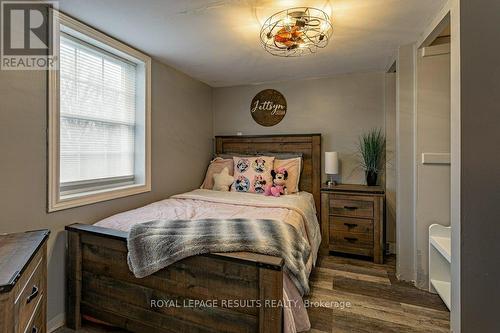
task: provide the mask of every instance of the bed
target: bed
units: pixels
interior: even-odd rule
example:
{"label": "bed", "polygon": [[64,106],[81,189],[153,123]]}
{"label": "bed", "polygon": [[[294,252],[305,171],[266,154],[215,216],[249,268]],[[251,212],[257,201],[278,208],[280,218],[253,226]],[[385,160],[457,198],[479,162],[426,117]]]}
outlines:
{"label": "bed", "polygon": [[[284,265],[283,258],[247,252],[202,254],[184,259],[142,279],[135,278],[128,268],[126,239],[131,220],[144,221],[152,217],[147,214],[177,214],[159,201],[150,207],[121,214],[99,222],[95,225],[74,224],[66,227],[68,233],[66,322],[69,328],[78,329],[81,325],[81,320],[84,315],[134,332],[288,332],[290,321],[288,309],[278,306],[250,306],[248,300],[260,300],[262,304],[277,304],[288,297],[295,297],[283,271]],[[321,138],[319,134],[302,135],[248,136],[219,136],[215,138],[215,152],[219,154],[230,153],[253,154],[260,152],[280,152],[303,153],[303,168],[300,183],[303,198],[278,198],[284,201],[283,207],[264,207],[264,214],[286,214],[293,224],[301,218],[293,215],[309,214],[306,208],[292,209],[296,202],[315,202],[317,216],[320,216]],[[235,215],[233,206],[249,201],[243,195],[258,197],[253,194],[244,194],[235,202],[221,194],[214,195],[205,190],[199,190],[164,201],[170,205],[175,204],[181,205],[190,200],[198,200],[194,210],[181,209],[181,217],[207,215],[217,207],[217,212]],[[243,306],[225,306],[222,302],[212,307],[208,302],[230,300]],[[151,306],[158,301],[173,301],[184,306]]]}

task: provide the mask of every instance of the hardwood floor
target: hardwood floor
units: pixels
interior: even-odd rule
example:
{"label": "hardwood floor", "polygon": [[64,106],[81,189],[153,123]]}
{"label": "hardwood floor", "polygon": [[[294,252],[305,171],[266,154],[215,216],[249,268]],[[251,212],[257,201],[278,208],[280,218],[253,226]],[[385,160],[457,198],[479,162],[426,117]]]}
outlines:
{"label": "hardwood floor", "polygon": [[[407,283],[397,281],[395,274],[395,257],[389,257],[383,265],[355,259],[340,257],[328,256],[319,259],[318,266],[311,275],[311,295],[306,299],[314,305],[308,308],[312,328],[309,333],[371,333],[375,332],[386,333],[398,333],[449,332],[449,311],[438,296],[418,289]],[[77,333],[94,333],[111,332],[118,333],[123,331],[93,324],[86,323],[83,329]],[[71,333],[75,331],[65,328],[60,328],[56,333]]]}
{"label": "hardwood floor", "polygon": [[[449,332],[449,311],[438,296],[418,289],[408,283],[397,281],[395,274],[395,257],[389,257],[384,265],[348,258],[329,256],[320,258],[317,268],[313,272],[310,280],[312,292],[309,299],[313,301],[332,301],[324,307],[312,307],[308,309],[312,328],[310,332],[319,333],[327,332],[342,333],[352,332],[367,333],[377,332],[398,333]],[[350,301],[350,306],[345,305]]]}

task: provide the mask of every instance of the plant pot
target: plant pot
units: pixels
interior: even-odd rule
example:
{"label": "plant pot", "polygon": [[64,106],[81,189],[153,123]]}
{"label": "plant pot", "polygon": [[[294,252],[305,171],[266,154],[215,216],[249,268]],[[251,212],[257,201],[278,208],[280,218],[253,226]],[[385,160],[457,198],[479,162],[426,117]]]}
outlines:
{"label": "plant pot", "polygon": [[366,178],[366,182],[368,186],[373,186],[377,185],[377,181],[378,175],[376,172],[372,171],[367,171],[365,172]]}

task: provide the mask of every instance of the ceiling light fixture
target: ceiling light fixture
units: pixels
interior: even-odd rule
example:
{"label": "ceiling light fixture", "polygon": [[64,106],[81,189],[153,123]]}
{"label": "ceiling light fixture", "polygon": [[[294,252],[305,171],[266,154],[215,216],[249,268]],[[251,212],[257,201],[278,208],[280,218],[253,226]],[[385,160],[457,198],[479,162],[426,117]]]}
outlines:
{"label": "ceiling light fixture", "polygon": [[333,27],[328,15],[322,10],[310,7],[297,7],[281,11],[276,13],[267,19],[261,28],[260,37],[262,43],[266,51],[276,56],[289,57],[301,56],[306,54],[315,53],[317,49],[326,47],[333,32]]}

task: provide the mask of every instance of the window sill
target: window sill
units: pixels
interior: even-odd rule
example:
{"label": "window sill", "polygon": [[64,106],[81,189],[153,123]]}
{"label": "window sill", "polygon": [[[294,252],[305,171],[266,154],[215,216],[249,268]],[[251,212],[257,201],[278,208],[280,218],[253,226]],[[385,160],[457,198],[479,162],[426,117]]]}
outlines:
{"label": "window sill", "polygon": [[53,212],[67,209],[115,199],[151,191],[151,186],[147,184],[134,184],[132,185],[127,185],[110,189],[106,189],[67,195],[63,197],[59,197],[49,201],[48,212]]}

